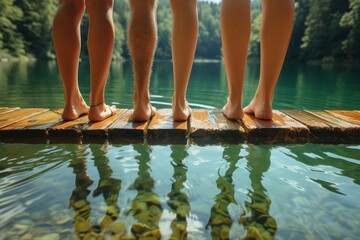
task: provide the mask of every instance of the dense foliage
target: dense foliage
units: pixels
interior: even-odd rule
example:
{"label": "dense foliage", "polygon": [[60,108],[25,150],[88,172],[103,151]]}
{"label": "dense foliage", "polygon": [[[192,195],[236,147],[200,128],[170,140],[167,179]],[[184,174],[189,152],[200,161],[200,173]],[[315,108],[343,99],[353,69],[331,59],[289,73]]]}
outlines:
{"label": "dense foliage", "polygon": [[[360,60],[360,0],[296,0],[296,16],[293,34],[287,57],[290,59],[303,61],[310,60],[322,60],[326,61],[341,60]],[[51,35],[53,18],[57,8],[58,0],[0,0],[0,58],[22,57],[24,56],[44,59],[54,57],[54,53]],[[220,17],[220,5],[206,2],[198,2],[199,28],[198,46],[196,52],[196,57],[202,59],[221,59],[221,41],[219,25]],[[171,59],[171,12],[168,0],[160,0],[157,13],[158,27],[158,47],[156,53],[156,59]],[[126,42],[126,31],[130,13],[128,0],[115,0],[114,15],[116,39],[113,58],[130,58]],[[249,50],[249,57],[259,57],[260,50],[261,0],[252,0],[252,33]],[[82,35],[82,59],[87,57],[86,43],[87,39],[88,19],[85,13],[81,27]]]}

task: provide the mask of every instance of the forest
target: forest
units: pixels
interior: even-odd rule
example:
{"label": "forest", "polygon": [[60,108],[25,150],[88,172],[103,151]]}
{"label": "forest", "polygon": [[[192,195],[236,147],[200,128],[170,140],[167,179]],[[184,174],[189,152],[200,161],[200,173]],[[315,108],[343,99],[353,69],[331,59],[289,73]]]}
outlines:
{"label": "forest", "polygon": [[[360,0],[295,0],[296,14],[294,28],[286,59],[302,62],[315,60],[329,62],[336,61],[359,62],[360,58]],[[58,6],[58,0],[0,0],[0,59],[54,59],[55,57],[52,40],[52,22]],[[220,4],[198,1],[199,31],[196,59],[222,59],[220,30],[219,26],[220,16]],[[158,41],[155,59],[171,59],[171,46],[170,41],[171,35],[172,19],[169,0],[159,0],[157,12],[158,34]],[[129,59],[129,55],[126,38],[127,28],[130,12],[128,0],[115,0],[114,11],[115,32],[116,36],[113,59]],[[259,58],[260,51],[261,0],[253,0],[251,13],[252,19],[252,33],[249,45],[249,58]],[[87,31],[89,22],[85,12],[81,25],[82,49],[80,58],[87,59]]]}

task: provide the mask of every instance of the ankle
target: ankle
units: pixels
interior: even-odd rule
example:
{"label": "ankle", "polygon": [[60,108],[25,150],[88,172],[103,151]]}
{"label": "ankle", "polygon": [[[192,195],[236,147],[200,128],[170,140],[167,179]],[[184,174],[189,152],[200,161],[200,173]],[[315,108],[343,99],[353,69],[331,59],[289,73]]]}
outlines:
{"label": "ankle", "polygon": [[227,100],[229,102],[227,103],[233,106],[240,106],[241,108],[242,104],[242,97],[236,96],[238,97],[233,97],[229,96]]}
{"label": "ankle", "polygon": [[182,97],[183,98],[180,98],[173,96],[172,101],[172,105],[175,106],[183,107],[187,106],[187,103],[186,98]]}
{"label": "ankle", "polygon": [[133,101],[134,105],[141,104],[146,105],[150,104],[150,94],[147,92],[134,92],[133,99]]}

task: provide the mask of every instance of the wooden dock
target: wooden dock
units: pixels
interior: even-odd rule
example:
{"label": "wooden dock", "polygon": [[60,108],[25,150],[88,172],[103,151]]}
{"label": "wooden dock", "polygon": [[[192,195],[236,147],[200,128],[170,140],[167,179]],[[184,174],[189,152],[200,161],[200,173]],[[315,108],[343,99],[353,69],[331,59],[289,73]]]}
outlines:
{"label": "wooden dock", "polygon": [[208,144],[235,143],[275,144],[292,143],[356,144],[360,144],[360,111],[325,110],[321,111],[297,110],[275,110],[273,120],[267,121],[256,119],[250,115],[245,115],[242,121],[231,121],[225,118],[219,110],[207,110],[197,109],[193,110],[192,115],[187,122],[173,122],[171,115],[171,109],[158,109],[156,115],[149,121],[145,123],[135,123],[131,121],[132,110],[124,109],[118,109],[115,115],[101,122],[91,123],[85,115],[74,121],[62,121],[61,116],[62,109],[53,110],[41,108],[0,108],[0,142],[8,143],[102,143],[107,142],[124,144],[135,143],[142,143],[146,141],[151,144],[185,144],[189,142],[201,145]]}

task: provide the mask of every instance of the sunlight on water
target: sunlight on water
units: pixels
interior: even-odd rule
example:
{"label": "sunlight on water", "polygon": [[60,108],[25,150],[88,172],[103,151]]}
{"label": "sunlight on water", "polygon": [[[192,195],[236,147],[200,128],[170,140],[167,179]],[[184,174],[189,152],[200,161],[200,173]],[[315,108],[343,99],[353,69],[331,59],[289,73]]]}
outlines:
{"label": "sunlight on water", "polygon": [[358,147],[313,145],[277,146],[235,145],[211,146],[191,146],[107,145],[43,145],[1,144],[0,149],[0,196],[0,239],[18,239],[22,236],[33,238],[53,235],[63,239],[78,237],[83,238],[93,236],[118,237],[145,236],[166,239],[170,237],[196,239],[230,239],[262,237],[266,239],[338,239],[355,239],[360,233],[356,224],[360,221],[358,202],[360,198],[360,151]]}

